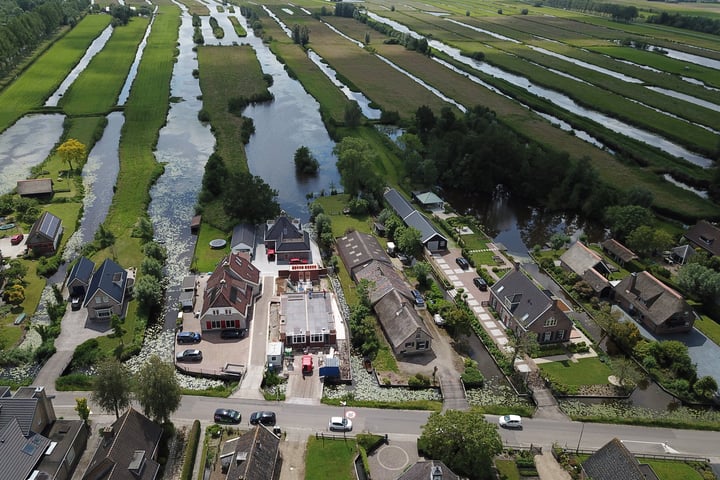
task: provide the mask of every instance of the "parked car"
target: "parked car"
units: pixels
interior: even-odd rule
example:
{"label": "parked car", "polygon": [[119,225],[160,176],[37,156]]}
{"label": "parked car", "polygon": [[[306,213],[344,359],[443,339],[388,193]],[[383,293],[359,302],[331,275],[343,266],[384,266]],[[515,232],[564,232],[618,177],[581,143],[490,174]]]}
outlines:
{"label": "parked car", "polygon": [[18,245],[22,242],[24,238],[24,234],[20,233],[12,236],[10,242],[11,240],[11,245]]}
{"label": "parked car", "polygon": [[238,411],[231,409],[217,409],[214,414],[214,421],[217,423],[225,423],[236,424],[240,423],[241,419],[241,415]]}
{"label": "parked car", "polygon": [[464,270],[465,270],[469,269],[470,265],[468,261],[463,257],[457,257],[456,259],[456,263]]}
{"label": "parked car", "polygon": [[82,305],[82,298],[79,296],[74,296],[76,297],[71,297],[70,302],[72,311],[79,311]]}
{"label": "parked car", "polygon": [[352,422],[350,419],[342,417],[332,417],[329,422],[328,429],[332,431],[348,432],[352,430]]}
{"label": "parked car", "polygon": [[498,421],[499,425],[504,428],[522,428],[522,418],[518,415],[506,415],[500,417]]}
{"label": "parked car", "polygon": [[201,340],[201,334],[197,332],[189,331],[184,331],[177,334],[177,344],[186,344],[199,343]]}
{"label": "parked car", "polygon": [[269,411],[258,411],[252,413],[250,417],[250,424],[254,425],[261,424],[268,426],[274,426],[276,423],[276,416],[275,412]]}
{"label": "parked car", "polygon": [[434,323],[439,326],[443,326],[446,323],[444,318],[438,313],[437,313],[433,315]]}
{"label": "parked car", "polygon": [[481,291],[487,291],[488,286],[486,281],[481,277],[474,277],[473,282],[477,288]]}
{"label": "parked car", "polygon": [[424,306],[425,302],[423,297],[421,293],[417,290],[412,290],[411,293],[413,295],[414,299],[415,305],[420,306]]}
{"label": "parked car", "polygon": [[222,340],[223,339],[238,339],[243,338],[244,334],[244,331],[240,329],[232,328],[228,328],[230,329],[223,329],[220,335]]}
{"label": "parked car", "polygon": [[196,349],[188,349],[181,352],[176,355],[176,361],[188,361],[186,362],[198,361],[196,362],[202,361],[203,356],[201,351]]}

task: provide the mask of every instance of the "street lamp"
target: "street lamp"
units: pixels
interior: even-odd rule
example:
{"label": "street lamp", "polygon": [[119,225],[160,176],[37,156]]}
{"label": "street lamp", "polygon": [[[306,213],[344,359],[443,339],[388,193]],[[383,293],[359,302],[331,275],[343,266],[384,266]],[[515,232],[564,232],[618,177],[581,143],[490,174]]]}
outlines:
{"label": "street lamp", "polygon": [[343,415],[342,419],[343,431],[343,437],[346,443],[346,441],[347,441],[345,423],[346,419],[346,407],[347,403],[346,401],[342,401],[340,402],[343,407]]}
{"label": "street lamp", "polygon": [[578,443],[576,450],[576,454],[580,453],[579,452],[580,447],[582,438],[584,431],[584,426],[585,426],[584,422],[581,422],[581,430],[579,438]]}

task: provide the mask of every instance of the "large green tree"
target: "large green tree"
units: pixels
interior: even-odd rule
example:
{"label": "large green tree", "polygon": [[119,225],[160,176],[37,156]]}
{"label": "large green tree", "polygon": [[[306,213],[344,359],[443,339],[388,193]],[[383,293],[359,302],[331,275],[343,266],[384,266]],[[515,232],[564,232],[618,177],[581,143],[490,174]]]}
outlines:
{"label": "large green tree", "polygon": [[177,410],[180,404],[182,392],[175,375],[175,367],[170,363],[163,362],[158,356],[153,355],[138,373],[136,385],[136,396],[143,409],[144,414],[158,422],[163,423],[168,422],[172,413]]}
{"label": "large green tree", "polygon": [[98,365],[96,373],[93,380],[93,391],[91,395],[92,400],[102,408],[105,412],[114,412],[118,419],[121,411],[126,409],[130,405],[131,399],[131,377],[129,372],[125,366],[113,357],[102,362]]}
{"label": "large green tree", "polygon": [[361,194],[367,197],[379,197],[384,183],[375,171],[374,162],[375,153],[367,142],[359,138],[351,137],[346,137],[334,147],[334,152],[337,157],[337,167],[341,177],[341,182],[346,193],[353,197]]}
{"label": "large green tree", "polygon": [[502,442],[496,426],[487,422],[481,411],[474,408],[469,411],[448,410],[444,413],[436,412],[430,415],[427,423],[422,428],[422,434],[418,442],[427,457],[442,461],[457,474],[471,478],[481,480],[494,478],[492,464],[494,456],[502,452]]}
{"label": "large green tree", "polygon": [[248,172],[237,171],[230,173],[224,187],[224,211],[235,220],[255,224],[263,223],[268,219],[276,217],[281,212],[277,199],[278,192],[270,187],[261,177],[252,175]]}
{"label": "large green tree", "polygon": [[651,211],[644,207],[632,205],[619,206],[615,205],[608,208],[605,213],[605,218],[606,222],[616,237],[623,241],[634,230],[643,225],[648,225],[652,220],[653,216]]}

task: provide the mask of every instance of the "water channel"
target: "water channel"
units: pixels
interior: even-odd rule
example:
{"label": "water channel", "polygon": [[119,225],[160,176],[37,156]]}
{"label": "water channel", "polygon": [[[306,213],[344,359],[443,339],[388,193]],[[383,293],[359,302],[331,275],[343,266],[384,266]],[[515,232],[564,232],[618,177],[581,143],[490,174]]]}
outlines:
{"label": "water channel", "polygon": [[45,104],[46,107],[55,107],[63,95],[76,79],[85,69],[95,55],[101,51],[111,36],[113,31],[113,27],[108,25],[101,33],[90,45],[81,59],[73,69],[66,77],[58,88],[48,99]]}
{"label": "water channel", "polygon": [[151,19],[147,27],[144,35],[139,45],[133,62],[130,69],[124,85],[119,96],[117,104],[124,106],[129,96],[132,84],[137,74],[137,70],[145,48],[147,44],[147,40],[156,17],[158,7],[156,6]]}
{"label": "water channel", "polygon": [[8,193],[14,189],[18,180],[24,180],[29,176],[31,168],[43,162],[50,153],[62,134],[63,128],[64,115],[58,114],[34,114],[24,116],[0,135],[0,194]]}
{"label": "water channel", "polygon": [[[499,68],[483,62],[479,62],[461,54],[460,50],[433,39],[428,41],[431,47],[448,55],[454,59],[488,75],[502,79],[558,106],[574,114],[591,120],[613,131],[624,135],[700,166],[707,168],[713,165],[713,160],[692,152],[658,135],[627,124],[617,119],[579,105],[569,97],[556,91],[534,84],[527,78],[507,72]],[[371,12],[367,10],[368,17],[390,26],[399,32],[407,34],[419,39],[424,38],[404,25]]]}

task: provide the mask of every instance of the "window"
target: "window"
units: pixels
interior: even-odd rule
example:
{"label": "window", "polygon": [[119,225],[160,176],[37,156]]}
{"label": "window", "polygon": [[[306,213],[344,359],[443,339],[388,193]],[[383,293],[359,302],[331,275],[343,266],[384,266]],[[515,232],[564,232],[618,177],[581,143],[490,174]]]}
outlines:
{"label": "window", "polygon": [[302,344],[306,343],[306,337],[303,333],[303,335],[293,335],[292,338],[292,343],[297,344]]}
{"label": "window", "polygon": [[556,334],[556,338],[559,340],[563,340],[565,337],[565,330],[558,330]]}
{"label": "window", "polygon": [[423,350],[428,348],[427,342],[423,341],[421,342],[417,342],[417,347],[415,347],[419,350]]}
{"label": "window", "polygon": [[406,342],[405,345],[406,348],[411,348],[415,346],[414,342]]}
{"label": "window", "polygon": [[214,329],[221,328],[221,324],[219,320],[212,320],[212,328]]}
{"label": "window", "polygon": [[552,327],[557,325],[557,320],[555,317],[551,316],[545,320],[544,327]]}
{"label": "window", "polygon": [[111,316],[112,314],[112,310],[110,309],[105,309],[101,310],[97,310],[96,313],[96,314],[98,318],[107,318]]}
{"label": "window", "polygon": [[550,341],[552,337],[552,332],[550,331],[548,331],[543,334],[543,341],[546,342]]}
{"label": "window", "polygon": [[220,312],[216,309],[215,308],[212,312],[213,315],[218,315],[219,313]]}
{"label": "window", "polygon": [[416,335],[416,339],[420,339],[421,337],[421,332],[417,332]]}
{"label": "window", "polygon": [[310,342],[313,343],[322,343],[324,340],[324,335],[322,334],[311,334]]}
{"label": "window", "polygon": [[231,315],[232,313],[233,312],[229,309],[225,309],[225,315]]}

